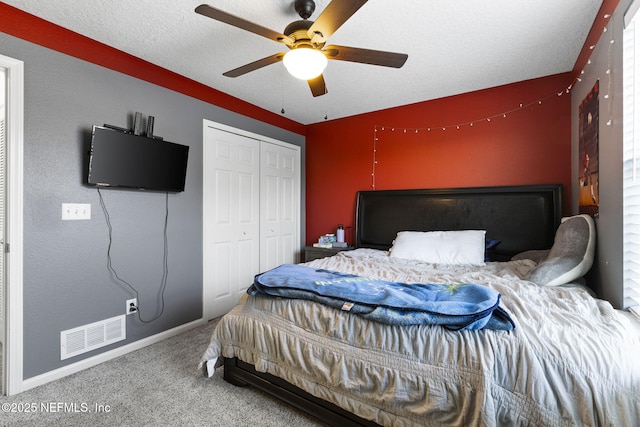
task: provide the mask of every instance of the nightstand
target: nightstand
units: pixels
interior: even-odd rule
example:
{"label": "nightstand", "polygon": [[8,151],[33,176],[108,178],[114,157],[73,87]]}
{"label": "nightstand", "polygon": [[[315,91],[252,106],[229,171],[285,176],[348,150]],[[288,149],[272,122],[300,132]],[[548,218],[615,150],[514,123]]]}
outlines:
{"label": "nightstand", "polygon": [[305,251],[304,262],[308,262],[316,259],[333,256],[342,251],[347,251],[356,249],[352,245],[345,248],[325,248],[309,246],[305,246]]}

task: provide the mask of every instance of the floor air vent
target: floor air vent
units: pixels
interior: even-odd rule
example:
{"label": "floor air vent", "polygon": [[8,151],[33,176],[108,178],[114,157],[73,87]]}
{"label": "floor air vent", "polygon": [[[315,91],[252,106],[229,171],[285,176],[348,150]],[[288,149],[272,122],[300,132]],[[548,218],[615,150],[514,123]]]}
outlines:
{"label": "floor air vent", "polygon": [[61,331],[60,335],[61,349],[61,360],[66,359],[98,348],[126,339],[126,329],[125,314],[65,331]]}

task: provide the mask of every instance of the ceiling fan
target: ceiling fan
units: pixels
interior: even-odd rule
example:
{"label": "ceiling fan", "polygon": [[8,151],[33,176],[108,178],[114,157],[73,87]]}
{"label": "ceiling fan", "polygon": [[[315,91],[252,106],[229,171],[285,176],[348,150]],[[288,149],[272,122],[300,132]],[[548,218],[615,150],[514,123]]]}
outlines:
{"label": "ceiling fan", "polygon": [[308,20],[315,10],[315,2],[311,0],[296,0],[294,4],[295,9],[302,19],[290,23],[282,34],[205,4],[198,6],[195,12],[286,45],[291,50],[272,55],[223,73],[226,77],[237,77],[266,66],[282,61],[289,72],[296,77],[307,81],[314,97],[326,94],[327,90],[322,73],[327,64],[327,59],[347,61],[398,68],[402,67],[408,58],[406,54],[334,45],[325,45],[328,38],[350,18],[368,0],[332,0],[321,13],[315,21]]}

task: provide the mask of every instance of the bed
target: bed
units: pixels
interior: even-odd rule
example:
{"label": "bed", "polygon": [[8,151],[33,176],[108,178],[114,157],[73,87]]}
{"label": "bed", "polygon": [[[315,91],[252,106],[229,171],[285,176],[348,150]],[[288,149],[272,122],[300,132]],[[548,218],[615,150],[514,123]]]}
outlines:
{"label": "bed", "polygon": [[[253,385],[333,425],[490,425],[637,425],[640,418],[640,366],[634,358],[640,353],[640,329],[633,317],[592,296],[582,279],[593,259],[593,225],[585,218],[562,218],[562,190],[560,185],[471,188],[467,189],[366,191],[357,193],[356,250],[305,263],[303,267],[398,283],[458,284],[474,283],[500,293],[500,305],[513,319],[513,330],[473,329],[451,329],[442,326],[384,324],[325,304],[303,299],[246,294],[218,324],[200,365],[207,375],[224,365],[224,378],[235,385]],[[467,230],[482,230],[485,242],[482,262],[454,262],[391,255],[401,249],[399,231],[418,238],[439,236]],[[578,245],[575,230],[588,228],[584,246]]]}

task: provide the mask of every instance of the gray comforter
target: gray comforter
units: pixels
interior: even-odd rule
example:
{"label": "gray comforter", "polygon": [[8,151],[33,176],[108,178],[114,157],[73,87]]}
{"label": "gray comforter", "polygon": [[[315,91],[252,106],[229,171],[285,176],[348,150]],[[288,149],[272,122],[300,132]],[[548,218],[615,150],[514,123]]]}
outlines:
{"label": "gray comforter", "polygon": [[221,319],[200,364],[211,374],[221,357],[236,357],[255,366],[258,371],[270,373],[364,418],[389,426],[434,425],[525,426],[638,425],[640,418],[640,333],[636,323],[612,308],[609,303],[592,298],[584,288],[543,288],[522,279],[536,264],[529,260],[487,264],[483,267],[441,266],[391,259],[384,251],[358,250],[311,262],[306,265],[387,280],[409,283],[480,283],[496,289],[502,296],[501,304],[517,324],[514,331],[453,331],[437,326],[400,326],[384,325],[318,303],[258,296],[245,296],[233,310]]}

